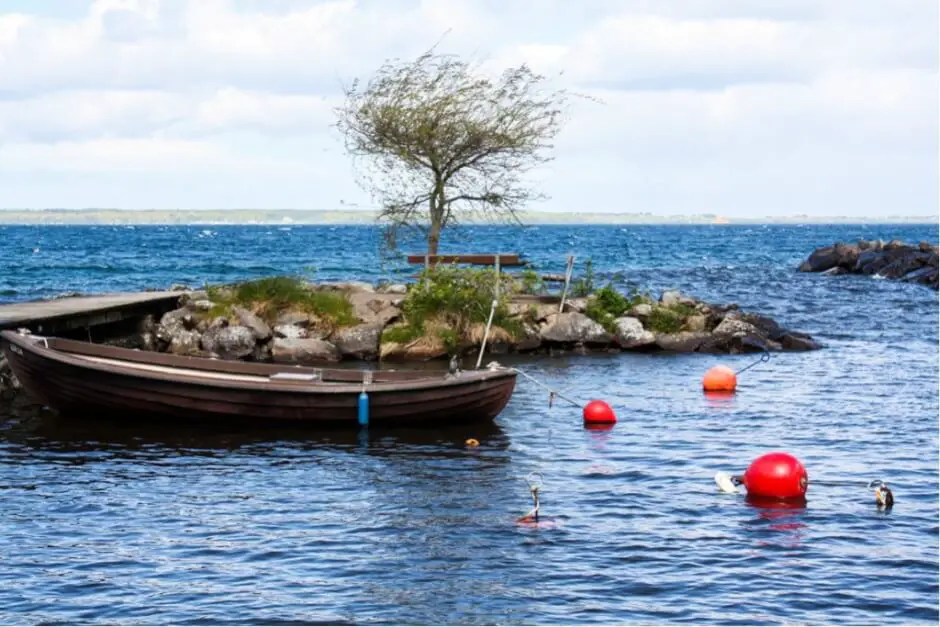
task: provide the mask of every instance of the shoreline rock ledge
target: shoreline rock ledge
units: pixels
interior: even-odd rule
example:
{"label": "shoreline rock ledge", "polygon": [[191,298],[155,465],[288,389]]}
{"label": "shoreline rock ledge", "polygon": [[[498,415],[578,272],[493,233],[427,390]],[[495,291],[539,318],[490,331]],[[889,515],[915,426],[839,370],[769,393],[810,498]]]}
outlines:
{"label": "shoreline rock ledge", "polygon": [[927,285],[937,290],[940,285],[940,258],[938,258],[938,247],[927,242],[920,242],[917,246],[906,244],[898,239],[885,243],[880,240],[872,241],[861,239],[855,244],[839,242],[816,249],[797,269],[801,272],[819,272],[829,275],[854,274],[866,275]]}

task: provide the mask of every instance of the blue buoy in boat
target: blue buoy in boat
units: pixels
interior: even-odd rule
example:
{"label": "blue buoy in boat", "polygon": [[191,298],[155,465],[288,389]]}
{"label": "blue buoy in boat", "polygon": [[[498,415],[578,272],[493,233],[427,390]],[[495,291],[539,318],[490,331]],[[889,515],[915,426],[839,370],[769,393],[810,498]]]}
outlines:
{"label": "blue buoy in boat", "polygon": [[360,394],[358,400],[358,422],[360,426],[368,426],[369,420],[369,415],[368,396],[364,389]]}

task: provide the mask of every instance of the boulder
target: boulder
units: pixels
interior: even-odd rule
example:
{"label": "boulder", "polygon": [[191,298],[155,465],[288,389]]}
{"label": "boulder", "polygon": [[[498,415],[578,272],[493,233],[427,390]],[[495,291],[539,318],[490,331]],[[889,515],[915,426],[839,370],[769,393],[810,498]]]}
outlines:
{"label": "boulder", "polygon": [[627,313],[629,316],[644,320],[650,316],[652,312],[652,305],[648,303],[640,303],[629,309]]}
{"label": "boulder", "polygon": [[523,302],[519,303],[509,303],[507,309],[511,316],[529,319],[535,322],[541,322],[547,319],[552,314],[558,313],[558,304],[536,303],[527,303]]}
{"label": "boulder", "polygon": [[577,298],[570,298],[565,301],[564,312],[584,313],[589,305],[589,297],[579,297]]}
{"label": "boulder", "polygon": [[637,348],[651,345],[655,343],[655,337],[653,333],[645,329],[642,324],[637,318],[626,316],[615,319],[614,323],[616,330],[615,338],[618,345],[625,349]]}
{"label": "boulder", "polygon": [[308,330],[306,327],[289,324],[285,324],[283,325],[276,325],[273,330],[273,334],[275,337],[291,339],[303,339],[308,337]]}
{"label": "boulder", "polygon": [[741,319],[726,316],[717,327],[713,331],[714,335],[746,336],[759,337],[761,334],[757,327]]}
{"label": "boulder", "polygon": [[175,335],[182,331],[194,330],[197,321],[195,316],[186,308],[181,308],[170,311],[164,314],[161,318],[155,334],[158,339],[164,342],[169,343]]}
{"label": "boulder", "polygon": [[760,334],[774,341],[778,340],[785,330],[775,321],[768,317],[751,313],[741,315],[739,319],[744,321],[752,325],[757,328]]}
{"label": "boulder", "polygon": [[187,307],[188,307],[195,311],[202,312],[207,312],[211,310],[215,305],[211,300],[205,299],[199,299],[188,303]]}
{"label": "boulder", "polygon": [[333,333],[330,339],[344,357],[350,357],[363,360],[373,360],[378,356],[382,327],[364,324],[342,328]]}
{"label": "boulder", "polygon": [[672,290],[668,290],[663,293],[660,300],[661,304],[666,307],[673,307],[679,305],[694,307],[697,303],[695,299],[685,295],[678,291]]}
{"label": "boulder", "polygon": [[167,351],[173,354],[193,356],[201,354],[201,336],[199,332],[194,330],[179,330],[171,337]]}
{"label": "boulder", "polygon": [[256,338],[252,330],[247,327],[237,325],[213,328],[208,331],[202,336],[202,347],[205,351],[217,355],[223,359],[241,359],[252,355],[255,350]]}
{"label": "boulder", "polygon": [[381,295],[365,292],[353,292],[348,295],[349,300],[353,307],[354,315],[363,323],[375,326],[385,326],[400,317],[401,313],[398,307],[404,298],[396,295]]}
{"label": "boulder", "polygon": [[565,343],[605,344],[610,343],[612,337],[601,325],[585,315],[577,312],[552,314],[540,328],[541,338],[546,341]]}
{"label": "boulder", "polygon": [[705,341],[711,337],[708,333],[696,333],[685,331],[681,332],[668,334],[658,334],[655,338],[655,344],[664,351],[679,352],[695,352]]}
{"label": "boulder", "polygon": [[249,328],[255,336],[256,339],[262,342],[269,340],[272,336],[272,330],[262,319],[253,313],[241,307],[232,307],[233,312],[237,317],[241,326]]}
{"label": "boulder", "polygon": [[525,352],[537,350],[542,345],[542,340],[539,328],[531,323],[524,322],[522,336],[515,339],[511,345],[511,349],[520,352]]}
{"label": "boulder", "polygon": [[298,326],[305,328],[309,326],[310,322],[310,315],[304,312],[291,311],[287,311],[279,314],[276,319],[275,324],[277,326],[291,325]]}
{"label": "boulder", "polygon": [[274,338],[272,346],[272,360],[277,363],[311,364],[321,362],[339,362],[342,356],[338,348],[333,344],[325,340],[314,338],[291,339],[283,338]]}
{"label": "boulder", "polygon": [[402,284],[390,284],[385,286],[379,291],[380,293],[406,295],[408,290],[406,285]]}
{"label": "boulder", "polygon": [[787,331],[779,338],[779,342],[783,349],[790,351],[804,351],[821,349],[822,345],[817,342],[807,334],[789,331]]}
{"label": "boulder", "polygon": [[686,320],[683,329],[684,330],[692,332],[703,332],[707,330],[707,324],[708,316],[699,314],[690,316]]}

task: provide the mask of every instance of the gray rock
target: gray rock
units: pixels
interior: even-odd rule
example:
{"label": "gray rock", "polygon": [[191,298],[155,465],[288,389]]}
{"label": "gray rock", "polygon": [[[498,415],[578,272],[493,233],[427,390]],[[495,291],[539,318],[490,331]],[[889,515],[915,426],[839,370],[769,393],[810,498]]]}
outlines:
{"label": "gray rock", "polygon": [[507,308],[511,316],[526,318],[531,318],[532,321],[539,322],[546,320],[549,316],[558,312],[558,304],[536,303],[510,303]]}
{"label": "gray rock", "polygon": [[214,307],[214,303],[212,301],[205,299],[199,299],[191,302],[188,306],[192,309],[196,311],[208,312]]}
{"label": "gray rock", "polygon": [[155,334],[158,339],[166,343],[172,342],[173,338],[183,331],[191,331],[195,329],[197,320],[187,308],[181,308],[165,313],[161,318],[156,330]]}
{"label": "gray rock", "polygon": [[642,320],[650,316],[652,312],[652,305],[647,303],[641,303],[631,308],[627,313],[631,316]]}
{"label": "gray rock", "polygon": [[692,315],[687,318],[683,329],[692,332],[702,332],[706,330],[708,317],[705,315]]}
{"label": "gray rock", "polygon": [[272,332],[270,327],[258,316],[244,308],[235,306],[232,310],[238,318],[240,325],[249,328],[254,334],[257,340],[264,342],[268,340],[272,337]]}
{"label": "gray rock", "polygon": [[780,345],[786,350],[791,351],[804,351],[820,349],[823,346],[806,334],[794,332],[785,332],[779,340]]}
{"label": "gray rock", "polygon": [[575,312],[552,314],[541,327],[540,332],[541,338],[546,341],[569,343],[579,342],[593,344],[606,344],[611,342],[612,336],[598,323],[581,313]]}
{"label": "gray rock", "polygon": [[311,338],[299,339],[275,338],[272,347],[272,360],[277,363],[296,363],[301,364],[323,362],[336,362],[341,360],[341,353],[335,345],[322,339]]}
{"label": "gray rock", "polygon": [[307,313],[291,311],[278,314],[275,324],[278,326],[290,325],[299,326],[306,328],[310,322],[310,317]]}
{"label": "gray rock", "polygon": [[225,359],[242,359],[253,354],[256,344],[256,337],[252,330],[244,326],[227,326],[219,328],[211,329],[202,336],[202,348],[206,351]]}
{"label": "gray rock", "polygon": [[760,336],[761,334],[757,327],[743,320],[726,315],[719,325],[714,329],[713,333],[717,335],[742,336]]}
{"label": "gray rock", "polygon": [[200,353],[201,340],[201,336],[199,332],[194,330],[179,330],[174,334],[169,343],[168,352],[178,355],[195,355]]}
{"label": "gray rock", "polygon": [[398,319],[401,313],[397,306],[404,298],[393,295],[379,295],[363,292],[355,292],[348,295],[349,300],[353,307],[354,315],[363,323],[375,326],[384,326]]}
{"label": "gray rock", "polygon": [[389,294],[398,294],[403,295],[407,294],[408,289],[406,285],[402,284],[390,284],[382,288],[381,292]]}
{"label": "gray rock", "polygon": [[564,311],[567,312],[583,313],[587,308],[590,298],[591,297],[580,297],[576,298],[565,299]]}
{"label": "gray rock", "polygon": [[274,327],[273,333],[275,337],[290,339],[303,339],[308,337],[308,329],[302,326],[290,324],[281,324]]}
{"label": "gray rock", "polygon": [[363,324],[355,326],[342,328],[333,333],[330,339],[343,356],[364,360],[372,360],[378,357],[382,327],[372,325]]}
{"label": "gray rock", "polygon": [[669,290],[664,292],[660,300],[662,306],[671,307],[678,305],[692,306],[693,307],[697,304],[696,300],[675,290]]}
{"label": "gray rock", "polygon": [[542,345],[542,340],[538,326],[529,323],[523,323],[523,333],[521,337],[517,338],[510,348],[519,352],[525,352],[537,350]]}
{"label": "gray rock", "polygon": [[653,333],[644,329],[643,325],[636,317],[626,317],[617,318],[614,322],[616,329],[615,339],[620,346],[625,349],[636,348],[650,345],[655,343],[655,337]]}
{"label": "gray rock", "polygon": [[677,333],[657,335],[655,343],[663,350],[674,352],[694,352],[711,336],[707,333],[696,333],[684,331]]}

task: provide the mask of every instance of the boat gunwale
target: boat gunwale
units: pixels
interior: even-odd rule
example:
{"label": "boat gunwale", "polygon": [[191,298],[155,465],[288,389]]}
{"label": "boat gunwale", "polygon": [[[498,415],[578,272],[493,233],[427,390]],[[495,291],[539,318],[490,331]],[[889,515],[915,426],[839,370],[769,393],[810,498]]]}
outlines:
{"label": "boat gunwale", "polygon": [[[408,393],[414,391],[452,387],[516,377],[515,371],[511,369],[462,371],[459,376],[448,378],[448,373],[430,374],[426,377],[405,378],[397,381],[374,382],[367,384],[360,382],[338,383],[325,383],[321,381],[286,380],[236,381],[170,372],[144,371],[133,367],[91,361],[86,359],[79,353],[73,354],[63,350],[45,346],[43,340],[53,341],[61,338],[30,335],[22,335],[5,329],[0,335],[4,340],[42,360],[49,360],[88,371],[96,371],[111,375],[120,375],[145,380],[153,380],[180,385],[252,391],[318,395],[357,394],[364,390],[371,393]],[[140,352],[118,347],[107,347],[118,357],[110,357],[117,361],[148,364],[146,360],[121,360],[120,355]],[[285,372],[304,372],[299,367],[287,366]],[[320,372],[339,371],[343,369],[319,368]],[[64,340],[77,344],[98,345],[68,340]],[[170,370],[175,369],[172,365],[166,367]]]}

